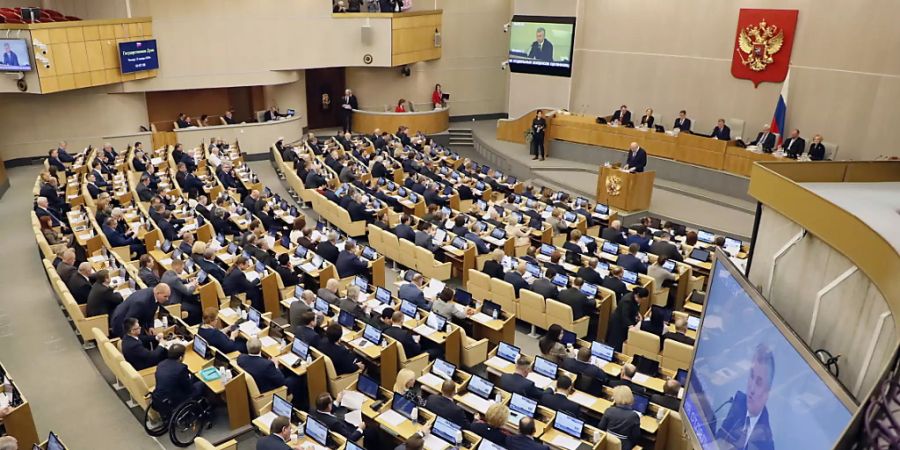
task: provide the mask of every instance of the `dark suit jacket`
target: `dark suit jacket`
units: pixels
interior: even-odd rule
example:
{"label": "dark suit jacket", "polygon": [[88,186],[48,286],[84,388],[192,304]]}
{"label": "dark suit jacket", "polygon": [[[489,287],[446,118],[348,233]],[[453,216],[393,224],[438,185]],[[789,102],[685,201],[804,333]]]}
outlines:
{"label": "dark suit jacket", "polygon": [[639,147],[636,151],[633,152],[629,151],[626,163],[629,168],[635,168],[635,172],[643,172],[645,167],[647,163],[647,155],[644,149]]}
{"label": "dark suit jacket", "polygon": [[364,274],[369,266],[367,264],[363,259],[352,253],[345,250],[340,252],[335,263],[336,269],[339,277],[344,278],[352,276]]}
{"label": "dark suit jacket", "polygon": [[608,375],[595,365],[572,358],[567,357],[562,362],[561,366],[564,370],[577,375],[574,384],[576,389],[590,393],[599,396],[602,392],[602,386],[609,383],[609,379]]}
{"label": "dark suit jacket", "polygon": [[805,140],[799,137],[795,139],[788,138],[783,141],[782,147],[786,154],[792,157],[796,157],[800,155],[804,152],[805,146]]}
{"label": "dark suit jacket", "polygon": [[531,286],[530,290],[544,297],[544,298],[557,299],[559,295],[559,290],[549,279],[545,278],[541,278],[534,281]]}
{"label": "dark suit jacket", "polygon": [[652,115],[642,115],[640,124],[645,125],[649,128],[653,128],[655,119]]}
{"label": "dark suit jacket", "polygon": [[620,438],[623,450],[630,450],[634,447],[641,436],[640,417],[633,409],[614,406],[607,409],[600,421],[598,427],[601,430],[609,432]]}
{"label": "dark suit jacket", "polygon": [[626,284],[621,280],[613,276],[608,276],[602,280],[601,286],[611,290],[615,292],[617,296],[617,300],[621,298],[629,292]]}
{"label": "dark suit jacket", "polygon": [[298,326],[294,328],[295,337],[308,344],[315,347],[319,341],[320,337],[316,330],[305,326]]}
{"label": "dark suit jacket", "polygon": [[236,351],[246,352],[246,345],[240,345],[238,342],[234,341],[222,331],[216,328],[200,327],[198,330],[198,334],[207,341],[209,345],[226,354]]}
{"label": "dark suit jacket", "polygon": [[529,436],[525,436],[520,434],[518,434],[507,437],[506,442],[504,447],[508,450],[549,450],[549,447],[541,442]]}
{"label": "dark suit jacket", "polygon": [[621,229],[617,230],[611,227],[608,227],[603,229],[601,233],[601,238],[606,241],[610,241],[620,245],[625,245],[625,237],[624,237]]}
{"label": "dark suit jacket", "polygon": [[493,260],[489,260],[485,262],[483,267],[482,272],[488,275],[493,278],[504,279],[505,274],[503,268],[501,264]]}
{"label": "dark suit jacket", "polygon": [[237,357],[237,365],[253,378],[257,385],[259,392],[264,393],[285,385],[285,378],[273,362],[261,356],[254,356],[243,354]]}
{"label": "dark suit jacket", "polygon": [[711,138],[715,138],[719,140],[731,140],[730,132],[730,128],[726,125],[722,125],[724,126],[720,129],[718,126],[713,129],[710,135]]}
{"label": "dark suit jacket", "polygon": [[356,372],[358,368],[355,363],[356,358],[352,352],[346,348],[338,344],[332,343],[324,338],[319,340],[318,347],[320,351],[331,359],[337,374],[340,375]]}
{"label": "dark suit jacket", "polygon": [[575,417],[578,417],[580,413],[580,405],[576,403],[560,393],[553,392],[549,393],[546,393],[542,395],[539,401],[540,404],[549,408],[552,410],[565,412]]}
{"label": "dark suit jacket", "polygon": [[154,297],[152,288],[146,288],[134,292],[128,297],[127,301],[120,303],[115,309],[110,321],[113,336],[122,337],[124,333],[124,323],[125,319],[132,317],[137,319],[144,330],[149,329],[153,327],[155,317],[159,306]]}
{"label": "dark suit jacket", "polygon": [[229,296],[241,293],[247,293],[256,288],[253,282],[249,281],[241,270],[236,268],[227,273],[222,284],[222,288],[225,295]]}
{"label": "dark suit jacket", "polygon": [[528,284],[524,279],[521,274],[516,271],[512,271],[505,274],[504,279],[503,280],[513,285],[515,292],[515,294],[518,298],[520,289],[528,289]]}
{"label": "dark suit jacket", "polygon": [[824,145],[820,143],[818,144],[813,143],[810,146],[808,154],[811,160],[816,161],[824,160],[825,156],[825,149]]}
{"label": "dark suit jacket", "polygon": [[186,365],[179,360],[165,359],[158,364],[155,374],[156,383],[153,393],[154,400],[159,401],[165,399],[170,400],[172,405],[176,405],[190,398],[192,393],[192,380],[191,373]]}
{"label": "dark suit jacket", "polygon": [[[745,393],[739,391],[735,393],[733,402],[726,416],[716,434],[717,441],[723,441],[736,446],[742,443],[737,441],[741,438],[742,430],[747,413],[747,398]],[[764,408],[755,426],[749,432],[749,437],[746,441],[746,448],[749,450],[774,450],[774,445],[772,433],[769,423],[768,410]]]}
{"label": "dark suit jacket", "polygon": [[688,118],[683,119],[676,118],[673,124],[673,128],[679,128],[681,132],[686,132],[690,131],[691,127],[691,120]]}
{"label": "dark suit jacket", "polygon": [[668,259],[683,262],[683,257],[676,245],[667,241],[657,240],[650,245],[650,252],[658,256],[666,256]]}
{"label": "dark suit jacket", "polygon": [[506,442],[508,436],[500,429],[489,426],[486,422],[478,421],[471,424],[470,430],[477,435],[502,447]]}
{"label": "dark suit jacket", "polygon": [[290,287],[295,286],[300,283],[299,278],[296,273],[288,267],[278,265],[280,266],[275,267],[275,271],[279,274],[285,287]]}
{"label": "dark suit jacket", "polygon": [[410,242],[415,242],[415,231],[409,226],[405,224],[398,224],[393,231],[395,235],[399,238],[408,240]]}
{"label": "dark suit jacket", "polygon": [[443,396],[435,394],[429,397],[425,404],[425,408],[439,416],[443,417],[460,426],[465,429],[470,428],[470,422],[467,417],[465,411],[453,400]]}
{"label": "dark suit jacket", "polygon": [[596,300],[589,298],[577,288],[572,287],[561,291],[559,295],[559,301],[570,306],[573,314],[573,320],[577,320],[583,317],[596,313]]}
{"label": "dark suit jacket", "polygon": [[618,120],[620,123],[624,124],[631,123],[631,111],[626,111],[623,117],[621,110],[616,110],[613,114],[611,120],[614,121]]}
{"label": "dark suit jacket", "polygon": [[341,435],[352,441],[356,441],[362,436],[362,432],[345,421],[338,418],[332,414],[321,412],[316,410],[310,413],[311,417],[323,423],[328,429]]}
{"label": "dark suit jacket", "polygon": [[[637,323],[637,316],[639,309],[639,305],[635,300],[633,294],[630,293],[622,297],[611,315],[607,332],[606,343],[611,346],[617,351],[621,351],[622,345],[627,338],[628,334],[628,328]],[[607,279],[612,279],[612,276]]]}
{"label": "dark suit jacket", "polygon": [[116,307],[123,301],[121,295],[113,291],[113,289],[98,282],[91,286],[87,299],[87,305],[85,315],[89,317],[105,314],[111,314]]}
{"label": "dark suit jacket", "polygon": [[660,394],[651,394],[651,402],[669,409],[675,411],[679,410],[680,403],[680,399],[666,395]]}
{"label": "dark suit jacket", "polygon": [[156,366],[162,359],[166,357],[167,351],[161,347],[157,347],[152,351],[146,348],[139,338],[130,336],[126,336],[122,338],[121,345],[123,357],[128,362],[138,371],[151,367]]}
{"label": "dark suit jacket", "polygon": [[766,134],[765,138],[763,138],[763,132],[759,132],[755,140],[751,142],[751,145],[756,145],[763,149],[767,150],[771,150],[775,147],[776,143],[776,135],[770,132]]}
{"label": "dark suit jacket", "polygon": [[597,272],[593,269],[588,266],[586,266],[578,269],[576,276],[582,278],[584,282],[589,283],[595,285],[599,285],[603,282],[603,277]]}
{"label": "dark suit jacket", "polygon": [[264,121],[268,122],[276,119],[279,117],[283,117],[287,115],[285,114],[277,113],[277,112],[273,114],[273,112],[269,110],[267,110],[264,114]]}
{"label": "dark suit jacket", "polygon": [[337,261],[340,252],[336,246],[332,243],[328,241],[318,243],[316,249],[316,253],[323,258],[333,264]]}
{"label": "dark suit jacket", "polygon": [[528,54],[528,58],[532,58],[540,61],[553,62],[553,45],[549,40],[545,39],[542,45],[535,41],[533,42]]}
{"label": "dark suit jacket", "polygon": [[616,264],[626,270],[639,273],[646,274],[647,272],[647,266],[642,262],[636,256],[629,254],[620,254],[617,259]]}
{"label": "dark suit jacket", "polygon": [[517,373],[506,373],[501,376],[498,383],[499,388],[510,393],[517,393],[535,400],[539,400],[546,391],[541,389],[536,386],[534,382]]}
{"label": "dark suit jacket", "polygon": [[271,434],[261,438],[257,441],[256,450],[292,450],[292,448],[279,436],[275,434]]}
{"label": "dark suit jacket", "polygon": [[81,274],[77,272],[71,276],[67,285],[71,293],[77,304],[86,304],[88,300],[92,287],[92,280],[87,279]]}
{"label": "dark suit jacket", "polygon": [[201,269],[221,283],[225,280],[226,274],[224,270],[218,264],[213,261],[202,259],[198,263]]}
{"label": "dark suit jacket", "polygon": [[384,334],[398,341],[403,346],[404,352],[407,358],[411,358],[423,353],[420,344],[415,341],[411,332],[403,328],[394,326],[390,326],[383,331]]}
{"label": "dark suit jacket", "polygon": [[617,379],[612,379],[610,382],[610,387],[624,386],[628,387],[634,393],[642,395],[646,395],[646,390],[644,387],[637,384],[629,380]]}
{"label": "dark suit jacket", "polygon": [[75,273],[77,273],[77,268],[73,265],[62,262],[55,267],[60,278],[63,282],[68,283]]}

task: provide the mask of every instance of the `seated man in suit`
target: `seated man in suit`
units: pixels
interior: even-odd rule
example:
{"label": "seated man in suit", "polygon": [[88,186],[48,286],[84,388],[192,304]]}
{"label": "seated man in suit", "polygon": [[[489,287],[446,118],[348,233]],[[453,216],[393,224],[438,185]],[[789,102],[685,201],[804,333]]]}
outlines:
{"label": "seated man in suit", "polygon": [[511,373],[506,373],[501,376],[497,385],[501,389],[510,393],[516,393],[535,400],[539,400],[544,393],[550,392],[550,390],[543,390],[535,386],[534,382],[527,378],[531,370],[532,361],[528,356],[520,355],[515,366],[515,372]]}
{"label": "seated man in suit", "polygon": [[490,250],[488,246],[476,231],[476,222],[472,222],[468,228],[468,231],[462,235],[466,239],[474,243],[477,251],[478,255],[482,255],[487,254]]}
{"label": "seated man in suit", "polygon": [[120,247],[125,246],[129,247],[130,253],[139,255],[143,255],[146,251],[145,247],[143,242],[136,238],[133,231],[121,232],[116,228],[117,222],[115,218],[109,217],[103,225],[101,229],[112,247]]}
{"label": "seated man in suit", "polygon": [[683,256],[677,246],[670,241],[670,234],[665,231],[659,234],[659,239],[652,243],[650,247],[650,252],[659,256],[665,256],[669,259],[679,262],[683,262]]}
{"label": "seated man in suit", "polygon": [[648,252],[653,241],[649,228],[643,225],[641,225],[635,228],[635,234],[629,235],[626,239],[625,245],[639,244],[639,251]]}
{"label": "seated man in suit", "polygon": [[556,388],[555,392],[548,392],[543,394],[539,400],[540,404],[552,410],[558,411],[562,411],[571,415],[574,417],[578,417],[580,413],[580,405],[568,398],[574,393],[572,379],[565,375],[560,375],[556,381]]}
{"label": "seated man in suit", "polygon": [[405,315],[400,311],[395,311],[391,318],[391,326],[385,329],[383,333],[399,342],[403,347],[405,354],[407,358],[412,358],[422,353],[422,348],[419,342],[420,338],[419,335],[415,335],[411,332],[403,327],[403,323],[405,319]]}
{"label": "seated man in suit", "polygon": [[603,279],[602,286],[615,292],[617,299],[619,299],[629,292],[626,283],[622,281],[623,271],[622,267],[612,267],[610,270],[609,275]]}
{"label": "seated man in suit", "polygon": [[271,360],[261,354],[262,345],[259,339],[255,337],[251,337],[247,342],[247,354],[240,354],[236,360],[238,366],[254,380],[260,393],[264,393],[283,386],[287,386],[289,394],[293,396],[292,401],[295,406],[301,402],[301,397],[305,396],[301,389],[301,384],[299,379],[295,376],[286,377],[279,369],[275,360]]}
{"label": "seated man in suit", "polygon": [[48,199],[42,196],[37,198],[34,209],[35,213],[38,218],[45,216],[52,217],[51,226],[56,227],[60,227],[67,228],[60,213],[51,209]]}
{"label": "seated man in suit", "polygon": [[767,153],[771,153],[775,147],[776,143],[776,138],[775,134],[771,133],[769,124],[765,124],[762,129],[758,134],[755,140],[751,142],[751,145],[755,145],[759,147],[758,148]]}
{"label": "seated man in suit", "polygon": [[334,231],[329,231],[327,240],[319,243],[316,247],[316,253],[323,258],[333,264],[336,264],[340,251],[336,246],[338,239],[338,234]]}
{"label": "seated man in suit", "polygon": [[340,252],[335,262],[335,267],[340,278],[344,278],[359,275],[365,274],[368,268],[368,263],[362,257],[358,256],[361,252],[355,242],[348,240],[345,244],[344,250]]}
{"label": "seated man in suit", "polygon": [[199,327],[197,333],[199,336],[206,340],[208,344],[223,353],[228,354],[234,352],[247,353],[247,348],[246,341],[240,338],[240,330],[235,326],[223,328],[221,320],[218,317],[218,309],[214,307],[208,307],[203,311],[202,318],[202,323]]}
{"label": "seated man in suit", "polygon": [[530,286],[530,290],[540,295],[546,299],[557,299],[559,295],[559,289],[551,282],[552,278],[556,276],[557,272],[554,268],[548,268],[545,272],[544,276],[535,280]]}
{"label": "seated man in suit", "polygon": [[225,270],[217,264],[219,263],[215,262],[216,252],[213,248],[207,248],[203,254],[203,258],[197,263],[201,269],[221,283],[223,282],[226,276]]}
{"label": "seated man in suit", "polygon": [[247,299],[251,301],[251,305],[258,310],[262,311],[264,310],[259,278],[251,282],[244,273],[253,268],[253,264],[242,255],[237,257],[233,265],[229,269],[222,283],[223,292],[225,296],[230,296],[240,294],[245,294]]}
{"label": "seated man in suit", "polygon": [[693,346],[695,342],[695,339],[687,336],[687,320],[684,316],[679,316],[674,319],[675,332],[667,332],[661,336],[660,345],[661,351],[666,339],[670,339],[684,344]]}
{"label": "seated man in suit", "polygon": [[106,314],[112,314],[116,307],[123,302],[122,296],[114,291],[110,286],[110,276],[108,270],[101,270],[94,275],[94,282],[89,292],[86,304],[85,317],[91,317]]}
{"label": "seated man in suit", "polygon": [[636,368],[633,364],[627,363],[622,366],[620,378],[611,380],[610,385],[611,387],[622,386],[626,386],[630,388],[633,393],[645,395],[647,389],[635,383],[631,380],[635,375],[637,373]]}
{"label": "seated man in suit", "polygon": [[358,361],[354,353],[345,347],[339,344],[340,339],[343,333],[343,328],[337,322],[333,322],[326,328],[324,338],[319,339],[317,347],[321,352],[332,360],[337,375],[349,374],[365,368],[364,364]]}
{"label": "seated man in suit", "polygon": [[674,411],[678,411],[681,402],[678,397],[681,387],[680,383],[673,379],[665,382],[663,389],[663,394],[654,393],[651,397],[651,402],[659,405]]}
{"label": "seated man in suit", "polygon": [[805,140],[801,138],[798,129],[793,129],[790,133],[789,138],[783,141],[781,148],[788,157],[796,159],[798,157],[803,154],[805,147]]}
{"label": "seated man in suit", "polygon": [[273,420],[270,426],[270,430],[271,434],[258,439],[256,446],[256,450],[294,450],[286,443],[291,440],[292,428],[289,418],[284,416],[276,416]]}
{"label": "seated man in suit", "polygon": [[90,262],[82,262],[78,267],[77,272],[73,273],[66,284],[77,304],[82,305],[87,303],[92,288],[92,284],[94,280],[92,266]]}
{"label": "seated man in suit", "polygon": [[402,285],[398,291],[398,297],[402,300],[408,301],[414,304],[418,307],[426,310],[430,310],[431,306],[430,302],[425,297],[422,289],[425,284],[425,279],[422,275],[417,273],[413,277],[411,282]]}
{"label": "seated man in suit", "polygon": [[282,117],[287,117],[287,114],[283,114],[279,112],[277,106],[271,106],[264,114],[264,122],[268,122],[270,121],[277,120]]}
{"label": "seated man in suit", "polygon": [[571,307],[573,316],[573,320],[577,320],[585,316],[594,316],[596,313],[596,300],[587,296],[580,289],[583,285],[583,280],[576,277],[573,281],[572,286],[563,290],[559,293],[559,297],[558,301]]}
{"label": "seated man in suit", "polygon": [[571,373],[576,374],[575,387],[580,390],[590,393],[593,395],[599,395],[602,391],[602,386],[609,383],[609,376],[597,366],[591,363],[591,352],[589,346],[579,348],[575,358],[566,358],[562,361],[561,368]]}
{"label": "seated man in suit", "polygon": [[675,119],[673,126],[673,128],[680,130],[682,132],[690,132],[691,128],[691,120],[686,117],[686,110],[681,110],[678,115],[678,118]]}
{"label": "seated man in suit", "polygon": [[440,395],[431,395],[427,400],[425,404],[425,408],[439,416],[443,417],[465,429],[469,428],[471,424],[463,408],[457,404],[453,398],[457,391],[457,387],[455,382],[451,380],[445,380],[441,386],[441,390]]}
{"label": "seated man in suit", "polygon": [[629,246],[628,253],[619,255],[615,264],[626,270],[638,273],[645,274],[647,273],[647,267],[637,256],[640,250],[640,244],[634,243]]}
{"label": "seated man in suit", "polygon": [[720,118],[717,122],[717,126],[713,129],[710,135],[710,138],[727,141],[731,139],[730,132],[730,128],[725,124],[725,120]]}
{"label": "seated man in suit", "polygon": [[[333,413],[334,401],[328,392],[323,392],[316,398],[315,405],[315,411],[310,413],[310,417],[321,422],[331,431],[337,433],[351,441],[356,441],[363,436],[365,428],[365,423],[363,420],[357,428],[353,426],[341,418],[339,418]],[[340,393],[338,397],[341,397]]]}
{"label": "seated man in suit", "polygon": [[295,337],[311,346],[316,346],[321,338],[318,329],[316,328],[317,316],[315,312],[311,311],[307,311],[300,315],[299,323],[293,328]]}
{"label": "seated man in suit", "polygon": [[176,125],[179,129],[191,127],[192,126],[190,120],[190,118],[183,113],[179,113],[176,120]]}
{"label": "seated man in suit", "polygon": [[[155,366],[166,357],[167,353],[166,349],[158,345],[158,341],[162,338],[161,334],[154,337],[143,335],[141,325],[136,318],[130,317],[125,319],[124,326],[126,333],[122,338],[121,344],[122,354],[125,360],[132,365],[137,372],[147,368]],[[149,347],[154,347],[151,351]]]}
{"label": "seated man in suit", "polygon": [[491,259],[487,260],[482,268],[482,272],[493,278],[504,279],[505,275],[501,262],[505,254],[502,249],[498,248],[493,251],[491,255]]}
{"label": "seated man in suit", "polygon": [[338,306],[341,310],[346,311],[353,315],[356,319],[363,320],[367,319],[368,317],[363,306],[359,301],[360,289],[356,284],[350,284],[347,288],[347,296],[339,300]]}
{"label": "seated man in suit", "polygon": [[533,438],[536,431],[536,427],[533,418],[525,416],[519,420],[518,429],[519,433],[507,437],[504,448],[511,450],[550,450],[550,447]]}
{"label": "seated man in suit", "polygon": [[527,289],[528,285],[523,276],[526,272],[526,264],[524,261],[520,261],[516,269],[516,270],[506,273],[504,277],[504,280],[512,285],[514,289],[516,297],[518,297],[520,290],[524,288]]}
{"label": "seated man in suit", "polygon": [[317,296],[321,298],[330,304],[337,305],[340,299],[338,295],[338,291],[340,287],[340,281],[335,278],[330,278],[327,283],[325,287],[321,287],[317,292]]}
{"label": "seated man in suit", "polygon": [[609,241],[621,245],[625,245],[625,240],[624,233],[622,227],[621,221],[617,220],[613,220],[610,224],[610,226],[604,229],[601,234],[601,238],[606,241]]}
{"label": "seated man in suit", "polygon": [[204,382],[193,379],[187,365],[182,362],[186,346],[176,343],[169,347],[165,358],[158,364],[155,374],[156,381],[152,396],[155,406],[167,401],[173,409],[184,402],[201,397],[204,390]]}
{"label": "seated man in suit", "polygon": [[623,125],[627,125],[632,123],[631,118],[631,113],[628,109],[626,105],[621,105],[620,109],[615,111],[611,117],[611,121]]}
{"label": "seated man in suit", "polygon": [[581,278],[584,282],[592,284],[596,286],[601,285],[603,281],[603,278],[601,274],[597,272],[597,267],[599,263],[599,259],[595,257],[591,257],[588,261],[588,265],[583,267],[579,268],[576,274],[576,277]]}
{"label": "seated man in suit", "polygon": [[430,252],[435,253],[438,251],[442,251],[439,246],[434,243],[434,237],[436,230],[435,226],[427,221],[423,220],[418,223],[418,229],[415,233],[414,242],[416,246],[424,248]]}

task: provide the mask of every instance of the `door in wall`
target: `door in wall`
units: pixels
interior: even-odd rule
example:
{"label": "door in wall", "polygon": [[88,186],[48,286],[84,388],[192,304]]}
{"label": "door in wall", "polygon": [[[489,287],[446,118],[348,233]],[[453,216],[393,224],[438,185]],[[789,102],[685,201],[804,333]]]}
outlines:
{"label": "door in wall", "polygon": [[309,129],[340,127],[340,103],[345,87],[345,68],[334,68],[310,69],[305,70],[308,123]]}

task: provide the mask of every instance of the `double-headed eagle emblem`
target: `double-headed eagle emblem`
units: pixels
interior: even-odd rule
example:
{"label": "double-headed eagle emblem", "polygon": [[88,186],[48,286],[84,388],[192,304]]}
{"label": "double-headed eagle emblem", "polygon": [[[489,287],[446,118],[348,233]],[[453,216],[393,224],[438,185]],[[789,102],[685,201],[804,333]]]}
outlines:
{"label": "double-headed eagle emblem", "polygon": [[606,187],[607,193],[611,196],[617,196],[620,194],[622,185],[622,180],[619,176],[613,175],[609,175],[606,180]]}
{"label": "double-headed eagle emblem", "polygon": [[769,64],[774,63],[773,55],[780,51],[784,42],[784,31],[774,25],[767,24],[765,18],[757,25],[750,25],[741,30],[738,39],[736,51],[740,57],[742,63],[750,69],[757,72],[765,70]]}

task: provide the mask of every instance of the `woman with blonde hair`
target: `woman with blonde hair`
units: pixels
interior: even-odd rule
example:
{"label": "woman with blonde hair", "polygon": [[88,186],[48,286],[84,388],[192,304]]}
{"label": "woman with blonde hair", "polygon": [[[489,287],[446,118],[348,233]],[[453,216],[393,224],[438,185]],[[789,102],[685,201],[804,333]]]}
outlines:
{"label": "woman with blonde hair", "polygon": [[419,391],[415,386],[416,379],[417,377],[414,371],[407,369],[403,369],[398,372],[395,383],[393,387],[393,391],[400,394],[405,398],[418,406],[424,406],[425,402]]}
{"label": "woman with blonde hair", "polygon": [[505,442],[507,434],[503,431],[503,427],[508,420],[509,415],[509,411],[508,407],[501,403],[493,403],[487,410],[484,418],[478,417],[478,420],[471,425],[471,431],[485,439],[499,445],[505,445]]}
{"label": "woman with blonde hair", "polygon": [[634,447],[641,436],[640,419],[640,415],[631,408],[634,402],[633,394],[628,386],[617,386],[613,388],[612,397],[614,405],[608,408],[599,422],[598,427],[600,430],[608,432],[621,440],[622,450],[630,450]]}

